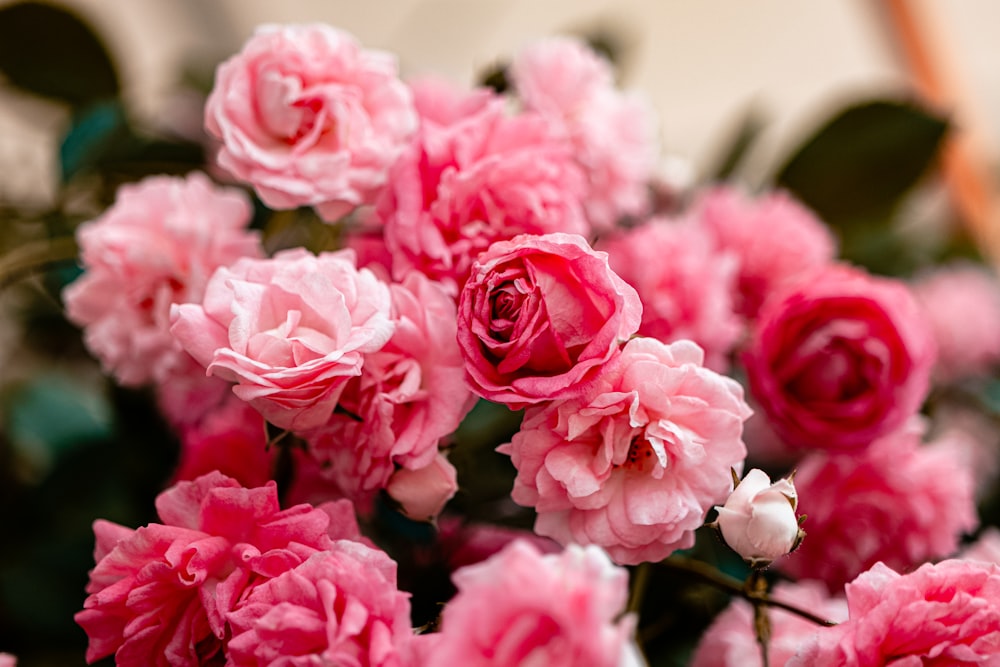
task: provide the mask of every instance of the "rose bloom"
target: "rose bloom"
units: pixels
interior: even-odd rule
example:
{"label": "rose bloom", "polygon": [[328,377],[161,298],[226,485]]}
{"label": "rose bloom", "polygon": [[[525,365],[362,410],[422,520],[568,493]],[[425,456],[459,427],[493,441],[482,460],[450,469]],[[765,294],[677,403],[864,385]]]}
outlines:
{"label": "rose bloom", "polygon": [[855,667],[889,665],[904,667],[951,667],[1000,664],[1000,566],[950,559],[937,564],[927,564],[908,574],[899,574],[880,562],[846,586],[849,620],[836,626],[818,629],[787,663],[787,667]]}
{"label": "rose bloom", "polygon": [[[736,597],[724,611],[719,614],[702,636],[690,662],[690,667],[762,667],[759,645],[754,630],[754,610],[750,602]],[[817,631],[815,622],[776,607],[768,607],[771,635],[767,645],[770,665],[783,666],[793,656],[801,645]],[[840,622],[847,619],[847,605],[842,597],[829,597],[822,583],[813,581],[779,582],[768,595],[773,599],[792,604],[833,622]]]}
{"label": "rose bloom", "polygon": [[935,373],[941,380],[954,380],[965,376],[987,374],[1000,359],[1000,283],[989,269],[971,264],[958,264],[937,269],[920,277],[913,285],[914,293],[925,309],[936,339],[939,351]]}
{"label": "rose bloom", "polygon": [[348,665],[360,667],[399,667],[412,664],[409,659],[412,637],[408,594],[398,591],[396,581],[396,565],[384,552],[353,541],[339,540],[327,550],[313,555],[303,563],[255,587],[228,617],[233,636],[227,644],[228,666],[251,667],[273,665]]}
{"label": "rose bloom", "polygon": [[341,492],[364,508],[368,507],[374,494],[385,487],[397,466],[413,470],[424,469],[434,461],[441,440],[453,433],[475,400],[465,383],[464,363],[456,341],[456,308],[453,300],[440,286],[418,273],[412,273],[400,284],[391,284],[391,321],[394,325],[393,337],[379,350],[366,355],[360,375],[349,380],[345,386],[336,410],[320,428],[302,434],[309,444],[309,453],[325,468],[323,473]]}
{"label": "rose bloom", "polygon": [[687,221],[670,221],[658,218],[599,243],[596,247],[608,253],[612,269],[637,290],[643,304],[642,319],[638,334],[669,342],[684,339],[692,340],[705,350],[707,367],[722,372],[729,366],[728,356],[743,332],[743,325],[733,308],[738,265],[734,254],[719,251],[704,229]]}
{"label": "rose bloom", "polygon": [[313,554],[330,548],[334,539],[358,539],[360,535],[349,502],[319,506],[299,505],[281,511],[274,482],[251,490],[216,471],[189,482],[181,482],[160,494],[155,503],[161,521],[135,530],[102,520],[94,522],[96,567],[91,571],[84,608],[74,618],[89,636],[88,663],[114,653],[117,665],[203,665],[221,653],[227,632],[225,615],[239,603],[248,589],[299,564]]}
{"label": "rose bloom", "polygon": [[416,130],[418,122],[409,89],[399,80],[394,56],[385,52],[362,49],[354,37],[329,25],[261,25],[240,52],[219,66],[214,87],[206,103],[205,120],[207,131],[223,143],[218,155],[218,164],[239,179],[251,184],[268,207],[282,209],[313,205],[326,220],[336,220],[360,204],[371,203],[379,189],[385,184],[388,170]]}
{"label": "rose bloom", "polygon": [[738,382],[704,368],[702,350],[686,340],[668,345],[646,338],[635,338],[626,344],[620,356],[608,365],[585,395],[528,409],[519,432],[498,450],[510,454],[518,472],[511,497],[518,503],[536,509],[535,531],[563,543],[599,544],[617,563],[628,564],[661,560],[677,549],[690,547],[710,508],[726,499],[732,486],[731,467],[741,467],[747,451],[741,438],[742,423],[750,414]]}
{"label": "rose bloom", "polygon": [[508,242],[497,242],[475,263],[472,274],[458,300],[458,340],[472,388],[479,396],[515,408],[561,397],[579,391],[618,350],[619,344],[637,331],[643,309],[636,291],[609,268],[607,254],[592,250],[581,236],[564,234],[551,234],[542,236],[523,235]]}
{"label": "rose bloom", "polygon": [[722,507],[715,507],[718,512],[717,526],[726,544],[751,564],[768,563],[789,553],[801,538],[796,511],[798,501],[796,488],[790,479],[784,478],[772,483],[767,474],[756,468],[746,474]]}
{"label": "rose bloom", "polygon": [[928,391],[930,374],[935,358],[934,340],[922,312],[904,284],[887,278],[877,278],[848,266],[831,266],[803,278],[770,298],[762,309],[743,360],[752,394],[766,413],[776,432],[793,447],[838,450],[860,449],[878,437],[899,428],[919,408]]}
{"label": "rose bloom", "polygon": [[704,191],[692,206],[692,216],[713,235],[721,249],[734,253],[739,259],[737,311],[752,319],[769,295],[788,281],[833,261],[837,249],[832,233],[814,214],[786,193],[775,191],[753,200],[737,190],[725,186]]}
{"label": "rose bloom", "polygon": [[948,442],[921,446],[922,426],[916,420],[905,429],[877,440],[865,451],[840,454],[813,453],[801,461],[795,477],[800,502],[799,511],[807,517],[804,527],[808,534],[797,551],[780,562],[780,568],[796,577],[822,579],[834,591],[879,561],[897,570],[904,571],[925,561],[948,556],[957,551],[960,536],[973,530],[978,522],[973,495],[972,472],[963,465]]}
{"label": "rose bloom", "polygon": [[392,336],[389,289],[366,269],[356,270],[351,252],[313,254],[300,248],[277,253],[272,259],[242,260],[216,271],[207,286],[203,303],[182,304],[173,308],[171,332],[211,374],[236,383],[234,391],[238,397],[252,404],[270,423],[289,430],[304,430],[322,425],[329,418],[348,379],[360,374],[364,354],[379,350]]}
{"label": "rose bloom", "polygon": [[137,386],[161,379],[183,362],[184,352],[169,333],[169,312],[171,303],[200,300],[213,270],[243,257],[258,257],[261,253],[258,235],[245,229],[253,214],[246,196],[236,189],[216,187],[203,173],[193,173],[185,178],[157,176],[119,188],[115,204],[97,219],[80,226],[77,231],[84,274],[62,292],[69,320],[84,328],[84,342],[105,368],[122,385]]}
{"label": "rose bloom", "polygon": [[426,658],[421,665],[461,665],[469,667],[513,667],[525,665],[611,667],[635,665],[630,640],[636,621],[632,614],[623,614],[628,595],[628,572],[612,564],[601,550],[595,547],[570,546],[563,553],[543,554],[528,542],[517,540],[486,561],[459,569],[451,576],[459,592],[444,608],[439,633],[418,637]]}
{"label": "rose bloom", "polygon": [[389,184],[375,206],[383,225],[386,244],[393,257],[393,270],[397,280],[413,269],[445,284],[455,294],[466,281],[475,258],[493,243],[525,233],[542,234],[551,232],[590,233],[581,205],[586,195],[586,179],[573,158],[570,142],[538,114],[524,113],[513,117],[506,115],[503,100],[489,91],[457,91],[436,80],[414,82],[415,100],[422,119],[418,139],[391,169]]}
{"label": "rose bloom", "polygon": [[614,226],[621,217],[641,215],[649,206],[648,184],[652,177],[657,158],[656,117],[651,106],[645,98],[620,92],[615,87],[611,64],[580,40],[568,37],[552,37],[532,44],[516,55],[510,66],[511,79],[525,108],[539,113],[557,125],[570,137],[576,157],[590,180],[590,192],[585,202],[588,217],[595,229],[606,230]]}
{"label": "rose bloom", "polygon": [[1000,529],[994,526],[989,526],[983,530],[975,542],[965,547],[960,553],[959,558],[966,560],[976,561],[988,563],[992,563],[1000,565]]}

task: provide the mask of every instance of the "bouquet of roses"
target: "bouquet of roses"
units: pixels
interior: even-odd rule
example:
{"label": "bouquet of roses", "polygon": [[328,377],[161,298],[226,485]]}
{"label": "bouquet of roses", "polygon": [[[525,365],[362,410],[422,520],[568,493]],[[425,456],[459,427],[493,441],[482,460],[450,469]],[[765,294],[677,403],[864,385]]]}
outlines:
{"label": "bouquet of roses", "polygon": [[[925,409],[932,386],[955,388],[1000,360],[1000,289],[989,272],[972,265],[941,269],[910,281],[878,276],[839,258],[837,237],[810,209],[782,190],[753,193],[730,186],[673,188],[657,174],[656,120],[645,98],[617,89],[611,64],[580,40],[552,37],[518,52],[491,87],[463,87],[431,77],[403,81],[392,55],[364,48],[350,35],[327,25],[264,26],[218,70],[204,113],[215,159],[209,175],[155,176],[121,187],[111,208],[77,230],[83,274],[63,291],[66,312],[103,368],[121,387],[149,387],[182,448],[170,486],[155,499],[159,521],[135,528],[99,519],[86,600],[74,619],[89,635],[88,662],[111,656],[121,665],[664,665],[663,635],[684,626],[668,617],[693,580],[736,599],[706,598],[711,622],[693,649],[693,665],[998,664],[1000,650],[1000,542],[992,531],[956,557],[980,521],[976,503],[994,470],[974,424]],[[499,494],[484,493],[482,469],[509,470]]]}

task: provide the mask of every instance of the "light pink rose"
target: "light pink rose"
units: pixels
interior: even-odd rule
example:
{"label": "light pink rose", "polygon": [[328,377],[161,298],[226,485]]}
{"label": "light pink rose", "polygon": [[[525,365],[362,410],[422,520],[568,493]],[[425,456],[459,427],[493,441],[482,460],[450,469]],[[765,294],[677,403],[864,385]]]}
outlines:
{"label": "light pink rose", "polygon": [[216,472],[188,482],[180,482],[158,496],[155,504],[161,521],[135,530],[101,520],[94,523],[96,567],[91,571],[84,608],[74,618],[87,633],[90,641],[86,656],[88,663],[114,653],[118,666],[200,665],[221,654],[227,631],[225,616],[246,593],[248,589],[297,565],[315,553],[329,549],[335,539],[356,539],[360,536],[352,515],[336,504],[318,507],[300,505],[280,510],[275,483],[248,490],[234,480]]}
{"label": "light pink rose", "polygon": [[692,214],[715,238],[720,248],[736,254],[739,259],[737,311],[752,318],[769,295],[788,281],[833,261],[837,249],[832,233],[814,214],[786,193],[775,191],[753,200],[736,189],[717,187],[704,192],[692,206]]}
{"label": "light pink rose", "polygon": [[240,52],[219,66],[214,87],[206,103],[205,122],[207,130],[223,143],[217,159],[220,166],[252,185],[268,207],[285,209],[313,205],[326,220],[334,221],[361,204],[371,203],[387,177],[387,173],[417,128],[418,121],[409,90],[399,79],[395,57],[385,52],[363,49],[351,34],[323,24],[267,25],[259,27]]}
{"label": "light pink rose", "polygon": [[337,541],[328,550],[315,554],[303,563],[254,588],[228,617],[233,634],[227,645],[228,666],[249,667],[275,665],[348,665],[360,667],[401,667],[408,665],[412,638],[408,595],[397,589],[395,563],[382,551],[351,541]]}
{"label": "light pink rose", "polygon": [[982,531],[976,541],[964,548],[958,557],[964,560],[976,561],[1000,565],[1000,529],[994,526],[989,526]]}
{"label": "light pink rose", "polygon": [[[701,638],[690,662],[690,667],[762,667],[760,649],[754,630],[754,609],[748,601],[736,598],[717,616]],[[770,593],[771,599],[792,604],[833,622],[840,622],[847,619],[847,604],[842,597],[829,597],[822,583],[813,581],[779,582]],[[768,611],[771,632],[768,644],[770,665],[783,666],[806,640],[816,632],[818,626],[813,622],[776,607],[770,607]]]}
{"label": "light pink rose", "polygon": [[628,564],[661,560],[677,549],[690,547],[709,510],[728,496],[732,484],[730,468],[741,467],[747,451],[741,439],[742,423],[750,414],[739,383],[702,367],[703,353],[694,343],[682,341],[668,345],[644,337],[628,341],[622,352],[583,396],[528,409],[519,432],[498,450],[510,454],[518,471],[512,495],[516,503],[536,509],[535,531],[563,543],[599,544],[617,563]]}
{"label": "light pink rose", "polygon": [[454,301],[438,284],[414,272],[403,283],[390,285],[392,306],[390,318],[394,326],[393,336],[382,348],[365,356],[361,374],[349,380],[342,393],[336,410],[321,427],[302,434],[308,442],[310,455],[322,464],[324,476],[362,508],[367,508],[374,494],[385,487],[397,466],[418,471],[434,461],[440,440],[452,434],[475,401],[465,382],[464,364],[456,340],[456,317]]}
{"label": "light pink rose", "polygon": [[626,94],[616,90],[611,65],[580,40],[568,37],[551,37],[528,46],[515,56],[510,67],[512,81],[525,108],[543,115],[569,137],[574,147],[574,156],[589,178],[590,191],[584,203],[592,226],[598,230],[609,230],[623,217],[640,215],[647,210],[649,203],[648,184],[652,177],[657,157],[656,116],[649,101],[636,94]]}
{"label": "light pink rose", "polygon": [[883,564],[878,563],[845,587],[850,620],[833,627],[819,629],[788,663],[786,667],[858,667],[888,665],[895,667],[931,667],[990,666],[1000,664],[1000,566],[965,561],[950,560],[935,564],[927,564],[908,574],[899,574]]}
{"label": "light pink rose", "polygon": [[203,302],[178,305],[171,311],[172,332],[190,354],[207,368],[207,372],[236,384],[235,395],[253,405],[268,421],[284,429],[303,430],[320,426],[329,418],[348,379],[360,374],[364,354],[379,350],[392,335],[389,288],[368,271],[355,269],[353,257],[348,251],[315,255],[301,248],[277,253],[272,259],[242,260],[216,271],[208,284]]}
{"label": "light pink rose", "polygon": [[17,659],[14,655],[7,653],[0,653],[0,667],[17,667]]}
{"label": "light pink rose", "polygon": [[551,232],[590,233],[581,205],[586,193],[584,176],[572,157],[571,144],[540,116],[527,113],[512,117],[506,115],[502,99],[487,91],[460,92],[446,89],[440,82],[422,82],[413,89],[422,124],[418,139],[391,169],[390,182],[375,207],[384,224],[385,241],[393,257],[393,270],[397,280],[413,269],[445,284],[455,294],[462,287],[477,256],[495,241],[509,239],[521,233],[542,234]]}
{"label": "light pink rose", "polygon": [[941,380],[955,380],[965,376],[987,374],[1000,359],[1000,283],[990,270],[971,264],[958,264],[939,268],[918,278],[913,285],[914,293],[925,309],[935,337],[939,351],[935,373]]}
{"label": "light pink rose", "polygon": [[717,525],[726,544],[746,560],[752,563],[767,563],[788,554],[799,541],[799,526],[796,510],[798,503],[796,488],[790,479],[784,478],[772,483],[767,474],[756,468],[746,474],[722,507],[716,507],[718,514]]}
{"label": "light pink rose", "polygon": [[925,317],[904,283],[890,279],[874,277],[848,266],[830,266],[800,279],[768,300],[760,312],[744,361],[752,394],[767,415],[776,432],[792,446],[811,449],[848,450],[863,448],[876,438],[897,429],[918,410],[928,391],[930,373],[935,357],[935,345]]}
{"label": "light pink rose", "polygon": [[814,453],[803,459],[798,468],[795,480],[799,495],[799,511],[807,517],[803,526],[808,535],[796,552],[779,562],[780,567],[794,577],[822,579],[834,591],[879,561],[902,572],[925,561],[948,556],[956,552],[961,535],[973,530],[978,522],[974,500],[972,473],[962,464],[949,443],[921,445],[922,425],[915,421],[905,429],[877,440],[864,451],[839,454]]}
{"label": "light pink rose", "polygon": [[439,453],[428,465],[414,470],[403,468],[396,470],[389,479],[386,488],[388,495],[399,504],[403,514],[416,521],[434,521],[446,504],[455,494],[458,488],[456,470],[443,454]]}
{"label": "light pink rose", "polygon": [[462,665],[468,667],[513,667],[525,665],[611,667],[629,664],[630,639],[635,623],[634,615],[623,614],[628,595],[628,576],[626,570],[614,566],[598,548],[570,546],[563,553],[543,555],[527,542],[517,540],[486,561],[459,569],[452,577],[459,593],[443,608],[440,633],[422,638],[430,641],[432,648],[423,665]]}
{"label": "light pink rose", "polygon": [[637,290],[643,304],[642,321],[638,333],[668,342],[684,339],[692,340],[705,350],[707,366],[722,373],[729,367],[728,356],[745,329],[742,322],[733,309],[738,263],[733,253],[719,251],[705,229],[686,221],[655,219],[620,235],[604,239],[595,247],[608,253],[612,269]]}
{"label": "light pink rose", "polygon": [[120,187],[115,204],[98,218],[80,226],[77,232],[84,274],[62,292],[69,320],[84,328],[84,342],[105,368],[123,385],[136,386],[164,379],[186,356],[169,332],[169,311],[172,303],[200,300],[213,270],[242,258],[262,255],[258,235],[245,229],[253,214],[246,196],[237,189],[215,187],[204,174],[194,173],[185,178],[157,176]]}
{"label": "light pink rose", "polygon": [[564,234],[551,234],[542,236],[525,235],[506,242],[496,242],[474,265],[472,274],[459,297],[458,316],[458,339],[472,388],[479,396],[514,408],[562,397],[580,390],[618,350],[619,344],[637,331],[643,309],[636,291],[609,268],[607,254],[592,250],[581,236]]}

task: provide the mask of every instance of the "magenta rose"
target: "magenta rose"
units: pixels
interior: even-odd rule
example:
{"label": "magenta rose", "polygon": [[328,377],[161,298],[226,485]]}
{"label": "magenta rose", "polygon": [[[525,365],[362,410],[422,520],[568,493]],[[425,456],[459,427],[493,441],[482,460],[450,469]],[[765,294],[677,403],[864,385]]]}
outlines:
{"label": "magenta rose", "polygon": [[899,281],[871,276],[857,269],[837,264],[811,274],[770,298],[761,310],[744,360],[751,391],[779,436],[795,447],[840,450],[860,448],[901,426],[919,408],[929,388],[930,372],[935,360],[935,345],[928,323],[907,287]]}
{"label": "magenta rose", "polygon": [[379,350],[390,338],[394,328],[390,316],[390,289],[366,269],[357,270],[350,251],[314,255],[301,248],[277,253],[272,259],[242,260],[216,272],[207,286],[203,303],[176,305],[172,312],[172,331],[188,352],[214,375],[235,383],[234,393],[260,411],[269,422],[286,429],[303,430],[320,426],[329,418],[348,379],[360,374],[365,354]]}
{"label": "magenta rose", "polygon": [[949,560],[936,564],[927,564],[908,574],[899,574],[880,562],[846,586],[849,620],[836,626],[817,630],[787,663],[787,667],[862,667],[888,665],[903,667],[935,667],[990,666],[1000,664],[1000,569],[997,565],[955,560]]}
{"label": "magenta rose", "polygon": [[542,236],[523,235],[494,245],[480,256],[458,300],[458,340],[466,365],[468,379],[474,391],[482,397],[516,408],[577,392],[639,327],[643,308],[636,291],[609,268],[607,253],[592,250],[581,236],[565,234],[550,234]]}
{"label": "magenta rose", "polygon": [[207,131],[223,142],[217,158],[220,166],[254,187],[264,202],[274,208],[291,208],[313,205],[324,219],[335,220],[360,204],[370,203],[386,180],[387,172],[417,128],[418,121],[409,90],[398,77],[396,59],[388,53],[363,49],[352,35],[324,24],[261,26],[238,53],[218,67],[214,89],[206,102],[205,119]]}

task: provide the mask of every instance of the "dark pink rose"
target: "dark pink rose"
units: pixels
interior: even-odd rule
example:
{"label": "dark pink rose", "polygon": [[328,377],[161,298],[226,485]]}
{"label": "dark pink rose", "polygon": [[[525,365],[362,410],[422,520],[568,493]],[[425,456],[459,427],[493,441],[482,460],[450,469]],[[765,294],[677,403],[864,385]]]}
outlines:
{"label": "dark pink rose", "polygon": [[223,143],[217,157],[219,165],[255,188],[263,201],[274,209],[313,205],[326,220],[335,220],[361,204],[370,203],[386,181],[388,169],[408,142],[418,123],[409,89],[399,80],[395,58],[388,53],[363,49],[349,33],[321,24],[260,26],[240,52],[218,67],[215,84],[205,106],[205,128]]}
{"label": "dark pink rose", "polygon": [[747,451],[741,438],[743,421],[750,415],[739,383],[703,367],[703,352],[688,340],[667,345],[650,338],[634,338],[583,395],[527,409],[520,431],[498,451],[510,454],[518,473],[511,496],[517,503],[536,509],[535,532],[565,543],[595,544],[605,549],[617,563],[628,564],[661,560],[676,550],[692,546],[695,530],[702,526],[713,505],[724,502],[732,487],[731,468],[742,466]]}
{"label": "dark pink rose", "polygon": [[84,341],[89,349],[121,384],[135,386],[161,380],[184,362],[185,353],[169,333],[170,304],[200,300],[213,271],[242,257],[259,257],[262,253],[257,233],[246,230],[252,214],[250,203],[240,190],[216,187],[203,173],[193,173],[185,178],[158,176],[120,187],[115,204],[96,220],[81,225],[77,232],[84,274],[65,289],[63,296],[69,320],[84,328]]}
{"label": "dark pink rose", "polygon": [[329,418],[348,379],[360,374],[365,354],[380,349],[392,335],[389,288],[366,269],[356,270],[353,255],[348,251],[315,256],[301,248],[277,253],[272,259],[242,260],[218,270],[210,280],[203,302],[174,306],[171,331],[189,353],[214,375],[237,384],[232,391],[259,410],[269,422],[285,429],[304,430],[320,426]]}
{"label": "dark pink rose", "polygon": [[787,667],[874,667],[890,664],[894,667],[955,667],[992,666],[1000,664],[1000,569],[997,565],[955,560],[950,560],[935,564],[927,564],[908,574],[899,574],[880,562],[846,586],[849,620],[836,626],[818,629],[787,663]]}
{"label": "dark pink rose", "polygon": [[744,361],[753,396],[765,412],[776,432],[792,446],[836,450],[858,449],[901,426],[919,408],[928,391],[930,372],[935,359],[934,341],[926,319],[905,284],[891,279],[873,277],[859,270],[838,264],[810,274],[770,298],[761,310]]}
{"label": "dark pink rose", "polygon": [[511,241],[497,242],[478,259],[458,301],[458,339],[472,388],[480,396],[515,408],[557,398],[579,391],[618,350],[620,344],[637,331],[643,309],[636,291],[609,268],[607,253],[592,250],[583,237],[567,234],[550,234],[542,236],[522,235]]}

